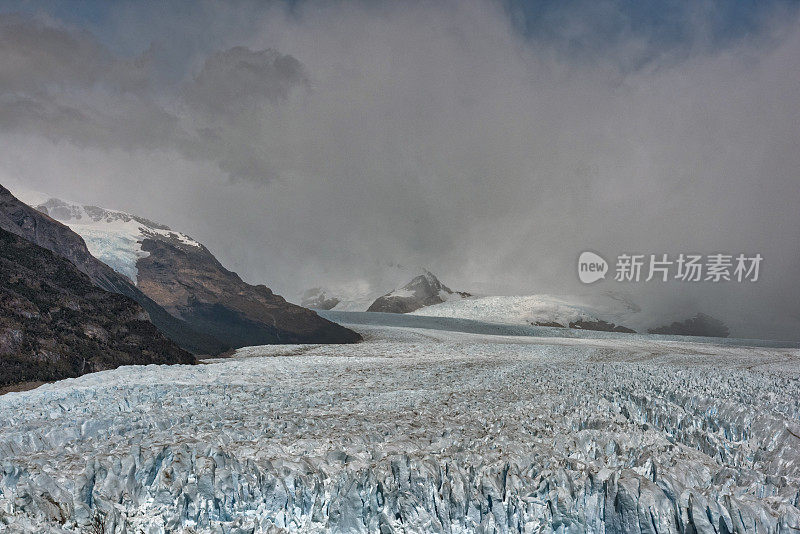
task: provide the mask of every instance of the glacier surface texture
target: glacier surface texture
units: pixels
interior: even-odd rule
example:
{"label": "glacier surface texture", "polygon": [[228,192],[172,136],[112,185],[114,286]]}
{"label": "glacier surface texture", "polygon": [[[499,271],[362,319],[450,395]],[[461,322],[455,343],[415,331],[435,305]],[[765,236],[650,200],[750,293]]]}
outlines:
{"label": "glacier surface texture", "polygon": [[179,533],[376,532],[697,533],[797,533],[800,528],[800,354],[797,349],[755,348],[651,339],[590,339],[509,337],[405,328],[358,326],[368,340],[358,345],[271,346],[240,349],[233,358],[192,366],[123,367],[0,397],[0,532]]}

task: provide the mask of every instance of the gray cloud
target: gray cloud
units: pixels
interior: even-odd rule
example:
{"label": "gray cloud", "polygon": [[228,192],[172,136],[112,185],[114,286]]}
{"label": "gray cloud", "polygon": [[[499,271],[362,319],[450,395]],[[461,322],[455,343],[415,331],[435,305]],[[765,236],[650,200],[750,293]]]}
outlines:
{"label": "gray cloud", "polygon": [[264,50],[254,51],[240,45],[221,52],[214,53],[206,59],[202,69],[186,89],[186,99],[191,105],[196,106],[215,117],[224,120],[236,115],[253,111],[263,106],[265,101],[272,103],[285,100],[295,86],[308,85],[308,78],[301,63],[295,57],[281,54],[274,50]]}
{"label": "gray cloud", "polygon": [[140,91],[146,87],[149,76],[148,54],[144,54],[131,60],[124,60],[113,57],[106,48],[99,44],[91,34],[48,24],[38,19],[11,14],[0,16],[0,86],[4,92],[29,92],[40,93],[90,87],[96,84],[102,84],[122,92]]}
{"label": "gray cloud", "polygon": [[43,136],[55,142],[65,140],[78,146],[131,151],[176,150],[185,158],[211,161],[232,178],[265,179],[276,175],[255,143],[273,105],[286,100],[293,88],[307,86],[308,80],[301,63],[295,58],[269,49],[256,51],[239,46],[209,55],[197,75],[187,74],[188,80],[170,94],[157,88],[152,63],[155,51],[152,47],[133,59],[116,57],[89,34],[46,24],[38,19],[13,15],[0,15],[0,126],[6,132]]}
{"label": "gray cloud", "polygon": [[[246,28],[224,3],[204,11],[214,29],[215,52],[178,42],[168,55],[149,45],[153,30],[120,14],[114,29],[130,43],[139,34],[147,36],[131,59],[111,52],[90,35],[19,18],[48,36],[30,40],[20,51],[0,24],[0,80],[20,78],[0,88],[0,138],[9,151],[0,167],[0,177],[69,198],[126,209],[179,228],[205,242],[229,267],[292,296],[307,286],[375,282],[390,262],[429,267],[452,288],[507,292],[580,292],[573,265],[579,252],[591,248],[611,258],[619,253],[760,252],[765,258],[763,278],[758,284],[632,285],[624,289],[666,318],[697,309],[728,320],[738,335],[798,337],[800,291],[793,277],[800,271],[798,167],[800,31],[796,11],[762,23],[765,36],[707,47],[702,22],[690,27],[692,48],[651,58],[642,68],[630,68],[642,36],[616,40],[612,49],[600,57],[571,59],[560,47],[521,35],[498,4],[477,1],[367,6],[354,2],[302,4],[293,12],[268,8],[251,11]],[[175,28],[204,27],[203,19],[175,17]],[[55,66],[58,48],[69,51],[68,73]],[[174,72],[166,82],[158,73],[168,67]]]}

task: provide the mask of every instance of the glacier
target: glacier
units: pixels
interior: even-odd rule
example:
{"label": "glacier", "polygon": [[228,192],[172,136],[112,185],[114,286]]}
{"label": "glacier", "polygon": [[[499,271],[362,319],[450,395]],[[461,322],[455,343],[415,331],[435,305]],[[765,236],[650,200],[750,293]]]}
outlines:
{"label": "glacier", "polygon": [[136,284],[138,276],[137,261],[150,255],[141,248],[143,240],[156,237],[172,240],[185,246],[201,248],[201,244],[185,234],[171,230],[168,226],[129,213],[53,198],[44,194],[24,189],[15,189],[21,199],[29,205],[68,226],[83,238],[91,254]]}
{"label": "glacier", "polygon": [[357,325],[367,341],[356,345],[248,346],[227,359],[208,360],[197,366],[130,366],[0,396],[0,532],[211,533],[345,532],[730,533],[797,533],[800,526],[800,350],[667,340],[653,336],[583,338],[507,336],[402,327]]}
{"label": "glacier", "polygon": [[645,311],[622,294],[611,292],[604,292],[595,294],[557,296],[545,294],[502,296],[474,296],[463,299],[454,299],[415,310],[410,314],[433,317],[461,318],[503,324],[529,325],[539,323],[557,323],[565,327],[573,322],[602,320],[618,325],[623,325],[643,332],[647,332],[647,326],[658,320],[651,311]]}

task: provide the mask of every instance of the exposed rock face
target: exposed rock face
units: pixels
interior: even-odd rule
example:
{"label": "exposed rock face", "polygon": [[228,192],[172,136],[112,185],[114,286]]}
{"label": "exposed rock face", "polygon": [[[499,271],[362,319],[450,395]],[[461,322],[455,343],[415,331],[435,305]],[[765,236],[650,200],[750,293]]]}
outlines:
{"label": "exposed rock face", "polygon": [[337,297],[328,296],[324,290],[320,288],[313,288],[304,292],[301,302],[301,306],[312,309],[330,310],[340,303],[340,301]]}
{"label": "exposed rock face", "polygon": [[142,241],[142,250],[150,254],[137,260],[138,288],[171,313],[234,347],[278,343],[350,343],[360,341],[361,335],[320,317],[313,311],[287,302],[264,285],[253,286],[242,281],[237,274],[224,268],[205,247],[185,244],[168,236],[154,235]]}
{"label": "exposed rock face", "polygon": [[601,331],[629,333],[636,333],[636,331],[627,327],[615,324],[602,320],[582,320],[580,321],[570,322],[568,327],[579,329]]}
{"label": "exposed rock face", "polygon": [[319,317],[315,312],[289,303],[263,285],[254,286],[243,282],[237,274],[224,268],[207,248],[193,239],[164,225],[130,214],[98,207],[72,204],[56,199],[51,199],[35,208],[58,218],[86,238],[90,250],[116,269],[116,275],[125,274],[129,283],[160,307],[166,309],[167,314],[220,341],[225,348],[277,343],[350,343],[362,339],[355,332]]}
{"label": "exposed rock face", "polygon": [[532,323],[533,326],[551,327],[554,328],[565,328],[565,325],[563,325],[557,322],[553,321],[537,321]]}
{"label": "exposed rock face", "polygon": [[452,297],[461,298],[470,296],[470,294],[462,292],[455,292],[440,282],[432,273],[425,271],[424,273],[414,278],[403,287],[376,299],[367,311],[374,312],[397,313],[408,313],[419,309],[423,307],[442,303]]}
{"label": "exposed rock face", "polygon": [[188,351],[198,354],[217,354],[230,348],[211,336],[198,332],[182,321],[169,314],[155,302],[136,288],[130,280],[116,272],[91,254],[82,238],[68,227],[18,200],[5,188],[0,185],[0,227],[65,258],[71,262],[82,272],[87,275],[97,287],[132,298],[145,309],[154,325],[169,338]]}
{"label": "exposed rock face", "polygon": [[132,364],[147,364],[194,363],[194,357],[163,336],[150,321],[144,309],[128,297],[105,291],[92,284],[91,280],[67,259],[0,228],[0,387],[32,381],[51,381]]}
{"label": "exposed rock face", "polygon": [[655,334],[679,335],[690,336],[728,337],[729,333],[728,327],[721,321],[708,315],[699,312],[695,317],[686,320],[682,322],[674,322],[670,325],[647,330],[650,334]]}
{"label": "exposed rock face", "polygon": [[571,321],[566,325],[553,321],[537,321],[532,323],[533,326],[539,326],[561,328],[569,327],[575,329],[601,331],[609,332],[636,333],[635,330],[599,319],[593,320],[585,319],[575,321]]}

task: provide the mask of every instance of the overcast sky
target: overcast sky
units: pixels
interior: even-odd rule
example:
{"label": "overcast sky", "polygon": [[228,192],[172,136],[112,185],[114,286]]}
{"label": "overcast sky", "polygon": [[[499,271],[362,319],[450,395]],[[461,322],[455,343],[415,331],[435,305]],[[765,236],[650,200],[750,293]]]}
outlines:
{"label": "overcast sky", "polygon": [[621,252],[762,254],[761,280],[753,284],[622,284],[606,280],[591,287],[596,290],[623,290],[667,318],[698,310],[726,319],[737,334],[800,339],[800,22],[797,2],[495,2],[469,0],[454,2],[191,2],[3,2],[0,11],[0,181],[75,200],[130,211],[167,224],[204,242],[227,267],[294,299],[304,288],[380,281],[383,267],[394,263],[430,269],[452,288],[490,293],[581,292],[575,265],[578,254],[589,248],[612,260]]}

